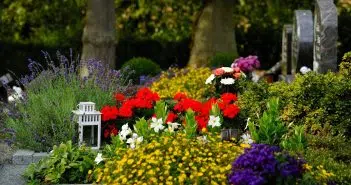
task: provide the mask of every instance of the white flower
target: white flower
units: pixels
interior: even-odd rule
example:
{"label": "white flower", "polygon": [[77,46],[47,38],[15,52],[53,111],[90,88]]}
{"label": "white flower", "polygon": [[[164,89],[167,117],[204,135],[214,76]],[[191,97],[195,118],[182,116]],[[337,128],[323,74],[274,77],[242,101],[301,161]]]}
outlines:
{"label": "white flower", "polygon": [[250,134],[246,134],[248,133],[244,134],[241,136],[241,137],[243,141],[242,142],[242,143],[247,144],[252,144],[254,142],[251,138]]}
{"label": "white flower", "polygon": [[215,79],[215,75],[213,74],[211,74],[206,80],[205,84],[211,84],[214,79]]}
{"label": "white flower", "polygon": [[208,125],[212,127],[212,128],[216,127],[220,127],[221,125],[220,121],[220,117],[219,116],[215,116],[211,115],[209,121],[208,120]]}
{"label": "white flower", "polygon": [[103,162],[102,154],[100,153],[98,153],[94,161],[97,163],[95,164],[99,164],[102,160]]}
{"label": "white flower", "polygon": [[127,138],[129,139],[125,142],[129,144],[129,147],[133,149],[136,148],[136,145],[141,143],[143,141],[143,137],[141,136],[142,137],[137,137],[139,136],[135,133],[134,132],[131,138]]}
{"label": "white flower", "polygon": [[19,87],[14,86],[13,89],[15,92],[15,93],[8,97],[8,101],[11,102],[17,101],[18,100],[23,99],[23,92],[21,88]]}
{"label": "white flower", "polygon": [[300,72],[303,74],[306,74],[311,71],[311,69],[305,66],[304,66],[300,68]]}
{"label": "white flower", "polygon": [[221,70],[222,68],[224,72],[227,73],[232,73],[234,71],[233,68],[229,67],[221,67]]}
{"label": "white flower", "polygon": [[178,128],[179,125],[180,127],[180,124],[176,122],[172,123],[173,122],[167,122],[168,127],[168,131],[170,132],[174,132],[174,130]]}
{"label": "white flower", "polygon": [[153,116],[152,121],[150,125],[151,128],[155,130],[154,131],[158,133],[159,131],[164,129],[162,118],[158,119],[154,117]]}
{"label": "white flower", "polygon": [[129,127],[127,122],[126,125],[125,123],[122,127],[122,129],[119,134],[120,138],[122,141],[127,139],[125,138],[132,133],[132,131]]}
{"label": "white flower", "polygon": [[224,78],[223,80],[222,78],[220,82],[225,85],[230,85],[234,84],[235,80],[232,78]]}

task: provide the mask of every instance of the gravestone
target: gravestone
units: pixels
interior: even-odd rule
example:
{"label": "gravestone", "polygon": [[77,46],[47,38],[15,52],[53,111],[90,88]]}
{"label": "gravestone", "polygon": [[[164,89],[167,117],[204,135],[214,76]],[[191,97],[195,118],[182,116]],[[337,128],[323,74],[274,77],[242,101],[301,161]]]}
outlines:
{"label": "gravestone", "polygon": [[283,76],[285,76],[289,74],[291,74],[291,49],[292,35],[293,25],[289,24],[285,24],[283,28],[282,39],[282,51],[281,58],[282,56],[281,63],[281,68]]}
{"label": "gravestone", "polygon": [[332,0],[316,0],[314,15],[314,51],[313,70],[319,73],[325,73],[329,71],[337,72],[337,50],[338,28],[338,21],[337,10],[335,5]]}
{"label": "gravestone", "polygon": [[294,17],[293,27],[292,40],[292,64],[291,73],[294,75],[302,66],[306,66],[310,68],[312,68],[313,64],[313,23],[312,12],[309,10],[295,10]]}

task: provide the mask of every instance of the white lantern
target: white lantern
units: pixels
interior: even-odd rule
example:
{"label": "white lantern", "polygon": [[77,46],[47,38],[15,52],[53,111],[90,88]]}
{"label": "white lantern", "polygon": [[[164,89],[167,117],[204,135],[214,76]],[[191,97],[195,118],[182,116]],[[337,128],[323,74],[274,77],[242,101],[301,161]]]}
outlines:
{"label": "white lantern", "polygon": [[[101,114],[100,112],[95,110],[95,103],[91,102],[80,102],[77,106],[77,110],[72,111],[74,115],[73,116],[74,121],[78,123],[79,139],[79,145],[80,147],[83,143],[83,129],[86,125],[91,127],[90,142],[92,149],[98,149],[100,148],[101,140]],[[95,127],[97,127],[97,137],[96,139],[95,132]]]}

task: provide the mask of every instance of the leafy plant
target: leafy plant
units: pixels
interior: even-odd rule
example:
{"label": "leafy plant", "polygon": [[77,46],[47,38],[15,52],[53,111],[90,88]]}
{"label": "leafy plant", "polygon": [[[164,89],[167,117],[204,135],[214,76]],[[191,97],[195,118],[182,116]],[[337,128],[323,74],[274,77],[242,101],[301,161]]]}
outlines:
{"label": "leafy plant", "polygon": [[259,118],[257,128],[253,121],[249,121],[248,126],[253,139],[258,143],[261,143],[273,145],[279,145],[280,142],[282,137],[287,131],[287,129],[282,121],[280,120],[279,115],[279,99],[277,98],[273,98],[268,101],[267,106],[267,110],[263,113],[262,117]]}
{"label": "leafy plant", "polygon": [[307,138],[305,137],[305,133],[304,126],[302,125],[298,126],[296,126],[293,128],[293,132],[291,135],[287,134],[283,139],[282,138],[281,145],[283,148],[293,152],[298,152],[303,153],[307,146]]}
{"label": "leafy plant", "polygon": [[48,184],[67,183],[84,183],[89,182],[87,176],[89,170],[92,170],[95,164],[94,160],[97,155],[89,149],[83,146],[79,148],[73,146],[71,141],[60,144],[59,147],[55,146],[51,154],[46,158],[40,160],[37,164],[33,163],[29,165],[24,174],[27,179],[28,183],[44,183]]}
{"label": "leafy plant", "polygon": [[194,138],[196,136],[197,130],[197,124],[195,119],[195,115],[194,111],[193,111],[190,109],[189,108],[186,112],[185,117],[185,126],[184,131],[186,135],[187,138]]}

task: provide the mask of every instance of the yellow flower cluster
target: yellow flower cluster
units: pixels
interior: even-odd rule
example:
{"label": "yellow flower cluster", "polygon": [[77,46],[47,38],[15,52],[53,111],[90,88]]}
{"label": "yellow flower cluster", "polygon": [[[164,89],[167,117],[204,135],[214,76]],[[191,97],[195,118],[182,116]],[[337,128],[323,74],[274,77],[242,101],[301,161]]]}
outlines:
{"label": "yellow flower cluster", "polygon": [[134,150],[130,149],[126,150],[122,149],[117,149],[116,153],[118,157],[106,161],[105,166],[96,170],[97,183],[104,184],[134,184],[139,185],[147,184],[168,185],[175,184],[179,185],[184,184],[227,184],[227,174],[229,174],[231,169],[231,164],[237,157],[243,153],[243,148],[237,146],[233,143],[219,141],[217,137],[206,140],[192,139],[187,139],[185,134],[177,134],[174,136],[163,136],[141,147]]}
{"label": "yellow flower cluster", "polygon": [[203,67],[199,68],[186,68],[182,69],[174,68],[162,73],[160,79],[151,85],[151,90],[158,93],[161,98],[172,98],[177,92],[181,92],[186,93],[188,97],[199,100],[205,99],[209,94],[209,93],[214,92],[214,86],[205,84],[206,79],[211,75],[211,70],[208,68]]}
{"label": "yellow flower cluster", "polygon": [[324,185],[327,185],[327,183],[331,178],[335,176],[332,172],[327,172],[322,165],[320,165],[315,168],[314,167],[307,164],[305,164],[304,167],[305,170],[310,173],[311,176],[320,183]]}

